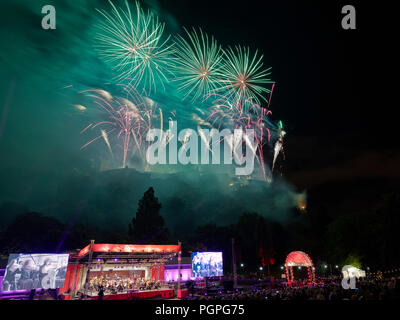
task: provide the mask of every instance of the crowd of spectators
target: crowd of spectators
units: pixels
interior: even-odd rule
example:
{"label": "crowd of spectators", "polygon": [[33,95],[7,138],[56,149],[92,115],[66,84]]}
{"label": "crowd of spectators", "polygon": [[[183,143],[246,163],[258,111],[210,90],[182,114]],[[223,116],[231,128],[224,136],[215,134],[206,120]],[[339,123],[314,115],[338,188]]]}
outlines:
{"label": "crowd of spectators", "polygon": [[204,300],[264,300],[271,301],[286,300],[305,301],[309,300],[332,301],[350,300],[365,301],[400,300],[400,277],[396,278],[383,279],[373,278],[359,279],[356,283],[356,289],[346,289],[342,287],[342,277],[332,277],[319,280],[317,285],[307,285],[307,281],[296,282],[291,288],[285,281],[274,282],[273,286],[265,287],[252,286],[245,288],[240,288],[230,291],[225,291],[222,289],[213,294],[206,293],[190,295],[185,299]]}

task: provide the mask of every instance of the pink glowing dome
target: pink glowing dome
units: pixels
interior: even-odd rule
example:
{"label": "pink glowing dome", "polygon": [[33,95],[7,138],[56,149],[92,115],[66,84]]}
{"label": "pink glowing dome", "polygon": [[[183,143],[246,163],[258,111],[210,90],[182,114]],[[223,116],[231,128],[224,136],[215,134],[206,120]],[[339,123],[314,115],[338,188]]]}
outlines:
{"label": "pink glowing dome", "polygon": [[290,253],[289,253],[285,261],[285,266],[313,266],[313,264],[311,258],[305,253],[301,251],[294,251]]}

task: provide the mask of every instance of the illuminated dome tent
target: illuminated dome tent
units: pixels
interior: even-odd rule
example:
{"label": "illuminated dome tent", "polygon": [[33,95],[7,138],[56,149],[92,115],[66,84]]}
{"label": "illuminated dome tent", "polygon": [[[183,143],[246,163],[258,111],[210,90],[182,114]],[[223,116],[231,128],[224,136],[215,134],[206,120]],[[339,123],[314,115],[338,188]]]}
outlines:
{"label": "illuminated dome tent", "polygon": [[289,253],[285,261],[285,268],[286,276],[288,283],[289,286],[291,286],[294,280],[293,267],[305,267],[307,268],[307,272],[309,283],[309,285],[315,283],[315,273],[312,260],[311,259],[308,254],[305,253],[301,251],[294,251],[290,253]]}

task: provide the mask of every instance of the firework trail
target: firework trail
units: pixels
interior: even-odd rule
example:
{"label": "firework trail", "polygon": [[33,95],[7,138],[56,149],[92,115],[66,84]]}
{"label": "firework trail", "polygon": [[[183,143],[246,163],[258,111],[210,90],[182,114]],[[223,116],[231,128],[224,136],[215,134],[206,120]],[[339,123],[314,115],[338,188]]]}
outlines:
{"label": "firework trail", "polygon": [[278,155],[282,147],[282,143],[278,140],[275,144],[274,149],[274,153],[272,166],[271,171],[275,170],[274,169],[275,163]]}
{"label": "firework trail", "polygon": [[[244,134],[243,139],[255,156],[262,170],[264,178],[268,180],[272,179],[267,174],[265,165],[263,148],[267,145],[272,146],[275,138],[280,144],[279,151],[282,146],[284,132],[268,119],[268,116],[271,115],[271,111],[261,107],[250,99],[244,100],[231,99],[225,96],[216,94],[213,94],[208,97],[214,99],[212,102],[213,104],[206,119],[201,121],[208,123],[219,130],[224,128],[237,129],[241,129],[245,132],[248,129],[254,129],[254,139],[255,143],[253,146],[248,136]],[[274,164],[278,154],[275,151]],[[233,145],[237,145],[238,141],[234,141]],[[235,154],[235,147],[231,149]],[[276,142],[274,147],[278,148]]]}
{"label": "firework trail", "polygon": [[110,151],[111,155],[113,155],[110,143],[106,131],[102,130],[101,129],[101,134],[105,142],[108,147],[109,151]]}
{"label": "firework trail", "polygon": [[252,99],[258,104],[260,104],[260,99],[266,101],[268,100],[263,96],[271,91],[263,86],[274,82],[269,77],[271,68],[263,68],[263,62],[262,64],[263,55],[258,56],[257,50],[253,56],[250,53],[250,49],[238,46],[234,49],[230,48],[223,50],[224,56],[223,55],[224,60],[221,69],[222,78],[221,80],[224,84],[220,91],[225,95],[233,100],[237,100],[240,103],[247,100]]}
{"label": "firework trail", "polygon": [[283,138],[286,133],[283,129],[283,125],[281,121],[279,121],[278,127],[279,125],[278,132],[278,138],[275,144],[274,149],[274,153],[272,167],[271,171],[273,171],[275,164],[277,158],[280,152],[284,153],[283,152]]}
{"label": "firework trail", "polygon": [[175,81],[179,83],[179,91],[184,93],[183,100],[192,94],[192,102],[199,98],[204,98],[205,95],[209,94],[220,86],[220,78],[219,76],[222,58],[222,54],[221,48],[213,37],[209,37],[200,28],[198,32],[194,29],[190,32],[185,29],[188,40],[180,36],[176,36],[176,48],[175,52],[176,58],[176,67],[175,71],[176,75]]}
{"label": "firework trail", "polygon": [[104,19],[98,25],[99,31],[95,38],[96,42],[95,48],[99,52],[99,56],[107,63],[109,63],[117,74],[114,79],[118,82],[122,82],[130,79],[134,79],[137,85],[141,84],[150,91],[153,89],[156,91],[157,83],[164,87],[164,82],[168,80],[167,74],[174,61],[172,57],[173,50],[171,45],[168,45],[169,36],[163,41],[164,24],[159,22],[158,18],[149,12],[145,13],[140,6],[138,2],[135,3],[136,9],[136,15],[132,13],[131,9],[127,1],[125,1],[126,9],[118,8],[109,0],[112,9],[110,14],[103,10],[96,9]]}
{"label": "firework trail", "polygon": [[[100,135],[83,145],[80,149],[83,149],[99,139],[103,138],[111,152],[110,134],[114,132],[114,137],[118,140],[122,140],[123,159],[122,166],[126,167],[127,157],[128,153],[131,147],[131,139],[133,136],[135,143],[135,148],[139,150],[144,146],[146,133],[153,127],[153,120],[159,117],[155,104],[150,102],[151,100],[146,97],[142,97],[133,85],[119,85],[127,97],[114,97],[106,91],[97,89],[81,91],[88,97],[93,99],[93,103],[102,111],[101,115],[106,118],[96,123],[92,123],[82,130],[81,133],[101,127],[105,127],[108,129],[100,129]],[[162,115],[162,110],[159,108],[159,114]]]}
{"label": "firework trail", "polygon": [[87,108],[82,105],[78,105],[80,104],[76,105],[75,104],[74,108],[80,111],[85,111],[86,109]]}

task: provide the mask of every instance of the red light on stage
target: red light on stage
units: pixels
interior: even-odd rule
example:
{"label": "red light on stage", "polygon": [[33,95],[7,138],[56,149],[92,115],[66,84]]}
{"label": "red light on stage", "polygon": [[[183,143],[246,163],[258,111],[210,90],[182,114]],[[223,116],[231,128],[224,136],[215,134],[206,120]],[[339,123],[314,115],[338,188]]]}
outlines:
{"label": "red light on stage", "polygon": [[[150,253],[153,252],[162,253],[179,252],[181,249],[179,245],[129,245],[107,244],[95,244],[91,247],[93,252],[131,252],[135,253],[146,252]],[[81,257],[87,254],[89,251],[90,246],[88,245],[79,252],[78,257]]]}
{"label": "red light on stage", "polygon": [[[110,251],[110,247],[107,245],[106,245],[102,247],[101,250],[101,251],[106,252]],[[95,246],[97,246],[96,244]]]}

